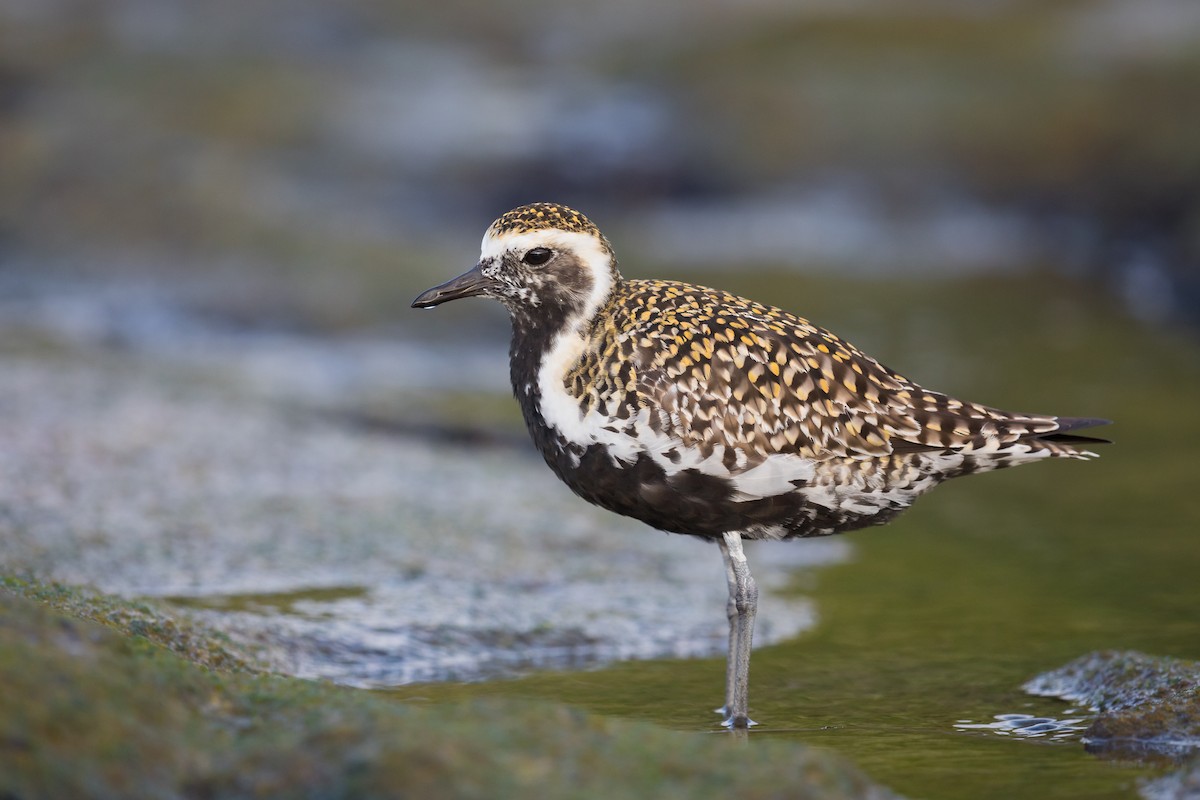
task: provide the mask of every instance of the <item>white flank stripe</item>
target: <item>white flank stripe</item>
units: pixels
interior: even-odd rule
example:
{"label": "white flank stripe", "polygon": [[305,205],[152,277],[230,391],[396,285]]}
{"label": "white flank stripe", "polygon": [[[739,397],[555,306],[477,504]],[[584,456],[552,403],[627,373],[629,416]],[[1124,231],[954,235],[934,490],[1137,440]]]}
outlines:
{"label": "white flank stripe", "polygon": [[811,460],[792,454],[769,455],[762,463],[733,477],[732,484],[740,499],[750,500],[786,494],[795,490],[794,480],[810,481],[814,474],[814,464]]}

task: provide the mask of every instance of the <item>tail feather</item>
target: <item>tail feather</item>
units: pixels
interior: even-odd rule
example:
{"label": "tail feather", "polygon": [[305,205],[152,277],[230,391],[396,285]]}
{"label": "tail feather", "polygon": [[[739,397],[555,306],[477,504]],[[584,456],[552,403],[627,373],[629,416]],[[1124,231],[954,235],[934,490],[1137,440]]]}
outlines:
{"label": "tail feather", "polygon": [[1035,437],[1040,441],[1047,442],[1053,442],[1063,444],[1111,444],[1113,440],[1098,437],[1084,436],[1069,434],[1052,433]]}
{"label": "tail feather", "polygon": [[1070,433],[1070,431],[1083,430],[1104,425],[1111,424],[1109,420],[1100,418],[1060,417],[1055,419],[1059,426],[1056,430],[1029,438],[1035,441],[1053,456],[1084,459],[1095,458],[1099,455],[1080,446],[1111,443],[1111,440],[1098,437],[1086,436]]}
{"label": "tail feather", "polygon": [[1096,427],[1112,424],[1111,420],[1100,418],[1066,417],[1056,417],[1055,419],[1058,424],[1057,433],[1064,433],[1069,431],[1086,429]]}
{"label": "tail feather", "polygon": [[1071,431],[1080,430],[1111,424],[1110,420],[1100,418],[1060,417],[1056,419],[1059,426],[1056,431],[1037,437],[1040,441],[1071,445],[1082,444],[1111,444],[1111,440],[1104,438],[1067,433]]}

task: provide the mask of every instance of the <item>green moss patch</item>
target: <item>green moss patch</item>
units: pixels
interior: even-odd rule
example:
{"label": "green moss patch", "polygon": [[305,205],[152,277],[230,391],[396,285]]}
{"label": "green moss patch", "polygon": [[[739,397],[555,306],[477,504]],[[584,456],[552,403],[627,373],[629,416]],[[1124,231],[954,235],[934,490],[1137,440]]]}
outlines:
{"label": "green moss patch", "polygon": [[674,733],[649,725],[607,720],[559,705],[510,701],[447,705],[403,704],[379,695],[325,684],[225,669],[204,658],[198,664],[152,641],[121,620],[156,616],[138,605],[124,613],[118,600],[79,597],[60,587],[38,588],[8,580],[0,598],[0,797],[235,797],[432,796],[451,798],[665,796],[708,797],[884,798],[894,795],[873,785],[836,756],[791,743],[754,741],[748,748],[733,737]]}
{"label": "green moss patch", "polygon": [[1142,750],[1170,755],[1185,754],[1200,747],[1200,662],[1150,656],[1135,651],[1091,653],[1060,668],[1034,678],[1024,687],[1033,694],[1058,697],[1085,705],[1101,713],[1083,734],[1091,749],[1138,755]]}
{"label": "green moss patch", "polygon": [[122,599],[80,587],[10,576],[0,576],[0,589],[41,603],[66,615],[99,623],[118,632],[167,649],[195,664],[208,668],[229,671],[254,671],[253,658],[239,651],[224,634],[191,621],[173,618],[147,604]]}

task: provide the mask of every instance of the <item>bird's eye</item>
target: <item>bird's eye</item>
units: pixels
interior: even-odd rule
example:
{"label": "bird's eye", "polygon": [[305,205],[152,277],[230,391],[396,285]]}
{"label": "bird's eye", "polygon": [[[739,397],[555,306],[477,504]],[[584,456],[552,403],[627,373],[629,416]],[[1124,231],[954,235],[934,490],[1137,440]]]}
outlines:
{"label": "bird's eye", "polygon": [[542,265],[548,262],[553,255],[552,251],[546,248],[538,247],[531,249],[524,254],[522,261],[527,264],[534,266]]}

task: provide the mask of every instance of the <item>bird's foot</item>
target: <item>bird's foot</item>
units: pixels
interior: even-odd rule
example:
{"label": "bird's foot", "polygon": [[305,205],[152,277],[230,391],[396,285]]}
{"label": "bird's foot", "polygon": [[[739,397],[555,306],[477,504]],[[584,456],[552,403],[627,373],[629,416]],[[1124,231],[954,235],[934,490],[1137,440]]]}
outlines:
{"label": "bird's foot", "polygon": [[[722,723],[722,726],[732,730],[743,729],[747,729],[758,724],[754,721],[750,719],[745,715],[727,716]],[[725,710],[721,709],[722,713]]]}
{"label": "bird's foot", "polygon": [[745,729],[758,724],[744,715],[740,716],[740,724],[731,716],[727,710],[727,705],[714,709],[714,713],[722,715],[723,719],[722,726],[727,728],[736,729],[740,728]]}

